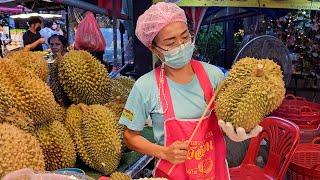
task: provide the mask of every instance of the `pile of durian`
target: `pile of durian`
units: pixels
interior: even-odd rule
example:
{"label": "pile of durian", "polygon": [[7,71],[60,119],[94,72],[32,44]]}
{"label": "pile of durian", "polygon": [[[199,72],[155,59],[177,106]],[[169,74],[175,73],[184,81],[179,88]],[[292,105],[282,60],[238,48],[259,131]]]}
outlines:
{"label": "pile of durian", "polygon": [[[11,54],[0,61],[0,179],[8,173],[24,168],[30,168],[37,172],[46,171],[52,171],[63,168],[75,167],[77,157],[88,166],[108,176],[115,172],[119,164],[123,147],[122,137],[123,127],[118,124],[125,102],[134,83],[132,79],[124,77],[109,79],[106,68],[96,59],[85,51],[70,51],[61,59],[56,61],[52,70],[43,58],[45,54],[38,52],[18,51]],[[114,179],[121,176],[117,173],[113,175]],[[68,101],[60,99],[68,97]]]}
{"label": "pile of durian", "polygon": [[231,122],[235,128],[239,127],[243,127],[246,132],[250,132],[255,126],[257,126],[262,119],[274,110],[279,107],[285,95],[285,85],[283,79],[283,75],[280,66],[273,61],[268,59],[243,58],[233,65],[228,76],[223,83],[217,94],[216,101],[216,111],[218,118],[227,122]]}

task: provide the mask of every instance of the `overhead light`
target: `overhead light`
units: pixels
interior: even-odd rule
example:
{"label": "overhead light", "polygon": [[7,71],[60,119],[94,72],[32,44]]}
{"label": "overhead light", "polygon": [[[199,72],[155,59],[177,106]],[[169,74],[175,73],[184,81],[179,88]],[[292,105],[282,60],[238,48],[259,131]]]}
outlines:
{"label": "overhead light", "polygon": [[32,13],[29,13],[25,14],[11,15],[10,17],[14,19],[21,18],[21,19],[25,19],[35,16],[39,16],[43,18],[61,18],[62,16],[63,15],[53,14],[46,14]]}
{"label": "overhead light", "polygon": [[0,3],[5,3],[15,1],[13,0],[1,0]]}

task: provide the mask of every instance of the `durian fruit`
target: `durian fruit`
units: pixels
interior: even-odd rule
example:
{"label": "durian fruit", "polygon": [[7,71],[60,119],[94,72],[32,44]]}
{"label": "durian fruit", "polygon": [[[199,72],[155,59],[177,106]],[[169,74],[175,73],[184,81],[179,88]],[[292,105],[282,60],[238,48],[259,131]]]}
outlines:
{"label": "durian fruit", "polygon": [[56,104],[55,112],[54,116],[54,120],[56,120],[63,123],[65,122],[66,114],[66,108],[61,106],[58,104]]}
{"label": "durian fruit", "polygon": [[121,116],[124,109],[124,104],[115,102],[113,103],[109,103],[105,104],[105,108],[106,106],[110,111],[114,113],[115,117],[114,119],[116,124],[118,124],[118,126],[120,130],[121,137],[123,136],[123,132],[125,127],[124,126],[124,125],[119,124],[119,121]]}
{"label": "durian fruit", "polygon": [[29,168],[38,171],[44,171],[45,165],[44,161],[44,157],[42,153],[42,150],[36,138],[30,134],[12,125],[5,123],[1,123],[0,126],[0,179],[8,173],[14,171],[25,168]]}
{"label": "durian fruit", "polygon": [[6,110],[0,106],[0,123],[5,123],[16,126],[17,127],[29,133],[33,133],[35,129],[35,127],[33,123],[33,120],[26,116],[25,114],[18,111],[14,108],[11,108]]}
{"label": "durian fruit", "polygon": [[50,171],[62,168],[73,167],[76,161],[76,154],[73,142],[69,133],[62,123],[58,121],[52,121],[54,122],[44,124],[39,127],[36,132],[37,138],[43,151],[45,159],[46,166],[46,170]]}
{"label": "durian fruit", "polygon": [[[11,96],[10,92],[6,87],[2,86],[1,85],[1,73],[0,75],[0,106],[3,111],[8,109],[9,107],[10,96]],[[1,67],[1,62],[0,64],[0,69]]]}
{"label": "durian fruit", "polygon": [[123,152],[126,148],[126,146],[123,140],[124,133],[125,127],[124,125],[120,124],[119,123],[120,118],[122,114],[124,108],[124,104],[118,103],[108,103],[104,106],[106,107],[112,112],[113,112],[116,118],[114,118],[115,122],[118,126],[119,131],[119,135],[121,139],[122,143],[122,150]]}
{"label": "durian fruit", "polygon": [[111,94],[110,95],[110,102],[125,103],[127,99],[129,94],[126,88],[122,84],[117,81],[113,79],[111,79],[110,82],[111,85],[110,90]]}
{"label": "durian fruit", "polygon": [[121,76],[111,80],[111,101],[109,102],[125,103],[129,95],[135,81],[130,78],[123,76]]}
{"label": "durian fruit", "polygon": [[72,104],[67,110],[65,121],[64,124],[65,122],[66,127],[72,136],[73,136],[74,133],[79,131],[81,127],[81,121],[83,113],[83,112],[80,108],[80,104],[78,105]]}
{"label": "durian fruit", "polygon": [[115,172],[111,174],[110,179],[113,180],[132,180],[132,178],[128,175],[124,173],[120,172]]}
{"label": "durian fruit", "polygon": [[260,60],[252,58],[245,58],[240,60],[232,66],[230,73],[224,82],[217,96],[216,103],[216,111],[218,118],[227,122],[231,122],[235,128],[239,127],[243,127],[246,132],[250,132],[261,120],[279,106],[284,98],[285,92],[285,87],[282,72],[279,65],[277,65],[274,61],[266,59]]}
{"label": "durian fruit", "polygon": [[113,118],[115,118],[114,113],[107,108],[101,105],[93,105],[89,106],[83,105],[80,107],[83,112],[81,123],[81,127],[80,131],[81,139],[76,141],[84,144],[77,144],[77,147],[80,148],[79,153],[82,160],[88,165],[94,169],[100,172],[108,175],[115,171],[119,164],[121,153],[121,140],[119,136],[119,132],[118,125]]}
{"label": "durian fruit", "polygon": [[13,51],[8,54],[7,58],[17,63],[21,66],[36,74],[38,77],[44,81],[47,81],[48,73],[48,68],[46,60],[45,61],[44,57],[46,54],[46,52],[41,52],[21,51]]}
{"label": "durian fruit", "polygon": [[109,103],[105,104],[105,108],[106,107],[112,111],[115,115],[116,118],[115,119],[117,123],[120,118],[122,114],[124,108],[124,104],[115,102],[112,103]]}
{"label": "durian fruit", "polygon": [[68,97],[68,96],[64,91],[59,81],[58,74],[58,64],[62,61],[58,59],[53,62],[48,64],[49,71],[48,84],[50,87],[53,93],[55,99],[60,105],[64,106],[68,106],[72,104],[72,102]]}
{"label": "durian fruit", "polygon": [[83,141],[81,132],[82,134],[81,128],[83,112],[81,108],[81,106],[85,106],[84,104],[80,104],[76,105],[72,104],[67,110],[67,113],[66,117],[65,122],[66,127],[70,133],[71,136],[73,140],[77,154],[82,157],[80,158],[88,161],[91,159],[90,158],[84,146],[85,144],[84,139]]}
{"label": "durian fruit", "polygon": [[63,58],[62,62],[60,62],[58,66],[59,76],[59,81],[62,86],[64,91],[73,102],[78,103],[84,103],[89,105],[94,104],[104,104],[108,102],[110,97],[110,81],[108,77],[107,72],[104,66],[96,59],[89,53],[85,51],[76,51],[74,50],[67,53]]}
{"label": "durian fruit", "polygon": [[135,82],[135,80],[129,77],[124,76],[120,76],[114,79],[119,82],[128,89],[131,90]]}
{"label": "durian fruit", "polygon": [[24,113],[33,120],[35,124],[38,124],[52,120],[52,117],[54,117],[55,109],[57,103],[55,101],[52,93],[49,87],[40,79],[34,74],[29,72],[26,68],[23,68],[18,65],[15,62],[7,60],[0,60],[0,104],[8,108],[16,108],[20,112]]}
{"label": "durian fruit", "polygon": [[0,104],[0,124],[2,119],[3,120],[6,116],[8,110],[9,109],[4,106]]}

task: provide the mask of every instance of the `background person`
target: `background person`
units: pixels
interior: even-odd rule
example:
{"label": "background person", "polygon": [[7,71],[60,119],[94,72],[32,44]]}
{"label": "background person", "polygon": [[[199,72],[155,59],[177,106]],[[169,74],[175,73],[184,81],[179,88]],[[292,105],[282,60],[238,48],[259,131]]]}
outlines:
{"label": "background person", "polygon": [[40,17],[30,17],[29,22],[28,21],[29,28],[23,35],[23,42],[26,49],[32,51],[43,51],[42,43],[43,44],[45,43],[45,39],[41,37],[41,35],[40,33],[42,21],[41,21]]}

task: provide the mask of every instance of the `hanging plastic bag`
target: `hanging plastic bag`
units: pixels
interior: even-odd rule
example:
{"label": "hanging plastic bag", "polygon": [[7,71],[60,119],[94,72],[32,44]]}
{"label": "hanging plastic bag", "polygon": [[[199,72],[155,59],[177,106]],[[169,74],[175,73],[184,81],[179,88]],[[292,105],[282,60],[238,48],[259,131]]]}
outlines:
{"label": "hanging plastic bag", "polygon": [[75,36],[75,43],[74,45],[75,49],[80,50],[85,50],[91,52],[95,52],[104,51],[105,49],[106,43],[94,16],[92,12],[88,12],[85,18],[79,23]]}

